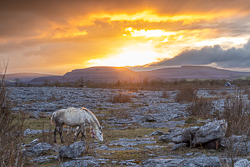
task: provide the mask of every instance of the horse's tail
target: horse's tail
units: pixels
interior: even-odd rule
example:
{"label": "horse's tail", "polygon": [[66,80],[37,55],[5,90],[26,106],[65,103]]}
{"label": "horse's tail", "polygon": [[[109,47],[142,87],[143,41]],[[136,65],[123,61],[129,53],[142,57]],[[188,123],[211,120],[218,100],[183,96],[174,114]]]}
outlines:
{"label": "horse's tail", "polygon": [[55,122],[54,119],[55,112],[54,112],[51,117],[51,123],[53,126]]}

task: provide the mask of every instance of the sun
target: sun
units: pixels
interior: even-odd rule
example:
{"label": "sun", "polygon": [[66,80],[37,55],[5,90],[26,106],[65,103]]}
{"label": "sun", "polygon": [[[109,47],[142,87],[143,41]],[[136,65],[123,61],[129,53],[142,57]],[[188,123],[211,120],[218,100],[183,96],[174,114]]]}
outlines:
{"label": "sun", "polygon": [[155,51],[153,46],[149,43],[144,43],[146,44],[138,44],[126,47],[123,48],[120,54],[112,55],[108,58],[102,59],[93,59],[87,62],[92,66],[113,66],[117,67],[132,66],[138,66],[148,64],[154,62],[155,62],[164,56],[162,54]]}

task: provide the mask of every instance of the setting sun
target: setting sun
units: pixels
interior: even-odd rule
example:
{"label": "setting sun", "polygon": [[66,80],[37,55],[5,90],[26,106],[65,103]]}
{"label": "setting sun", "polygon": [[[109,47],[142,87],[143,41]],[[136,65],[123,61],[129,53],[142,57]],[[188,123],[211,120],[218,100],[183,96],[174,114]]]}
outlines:
{"label": "setting sun", "polygon": [[116,55],[113,55],[108,58],[104,59],[93,59],[87,62],[90,63],[91,65],[98,66],[115,66],[119,67],[126,66],[133,66],[144,65],[150,63],[155,62],[162,58],[168,56],[165,54],[157,53],[154,49],[149,40],[149,42],[144,44],[138,44],[124,48],[123,48],[121,53]]}

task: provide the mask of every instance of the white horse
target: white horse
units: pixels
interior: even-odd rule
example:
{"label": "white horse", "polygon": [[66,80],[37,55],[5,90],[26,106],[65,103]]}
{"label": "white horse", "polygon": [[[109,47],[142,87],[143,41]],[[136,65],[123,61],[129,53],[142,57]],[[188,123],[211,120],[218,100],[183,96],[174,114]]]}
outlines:
{"label": "white horse", "polygon": [[58,131],[60,135],[61,141],[61,142],[65,142],[63,140],[62,133],[63,127],[64,125],[71,126],[79,126],[79,127],[76,131],[74,138],[75,141],[80,132],[82,133],[82,138],[81,137],[82,142],[84,140],[83,137],[86,137],[85,133],[86,125],[86,124],[90,124],[92,133],[98,140],[103,141],[103,132],[98,120],[97,119],[93,113],[89,110],[83,107],[81,108],[68,107],[70,108],[65,109],[61,109],[57,111],[54,112],[51,117],[51,124],[54,125],[55,123],[54,138],[54,142],[56,142],[56,132]]}

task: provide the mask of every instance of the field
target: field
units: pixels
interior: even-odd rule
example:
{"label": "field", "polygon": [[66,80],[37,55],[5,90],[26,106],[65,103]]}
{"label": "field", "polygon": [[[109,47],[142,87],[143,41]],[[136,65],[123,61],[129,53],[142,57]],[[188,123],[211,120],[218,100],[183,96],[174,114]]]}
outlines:
{"label": "field", "polygon": [[[230,119],[231,122],[236,121],[231,118],[222,114],[227,106],[233,110],[233,106],[228,106],[227,99],[238,101],[237,105],[241,105],[242,109],[249,103],[247,89],[241,90],[235,88],[228,88],[222,87],[219,89],[199,89],[191,87],[187,87],[174,90],[151,91],[143,90],[130,91],[122,89],[80,88],[48,87],[8,87],[9,98],[12,102],[12,110],[17,119],[19,116],[18,112],[23,111],[26,118],[24,124],[23,148],[28,152],[35,146],[29,143],[37,139],[39,140],[35,143],[46,143],[51,145],[51,149],[43,151],[37,155],[26,156],[25,161],[25,166],[58,166],[62,165],[66,166],[65,162],[71,162],[77,166],[80,161],[95,166],[146,166],[149,160],[165,159],[188,160],[192,160],[203,156],[207,157],[234,158],[238,155],[229,156],[229,151],[219,145],[214,149],[207,149],[204,145],[196,146],[181,147],[177,149],[173,149],[174,146],[179,144],[172,141],[165,141],[160,139],[163,134],[167,134],[175,129],[186,129],[197,126],[201,127],[214,120],[223,119]],[[54,128],[50,119],[52,112],[66,107],[85,107],[91,110],[95,114],[103,129],[104,142],[91,138],[88,132],[87,134],[85,149],[81,156],[73,159],[59,157],[58,151],[60,147],[70,145],[76,143],[73,139],[74,131],[68,135],[66,133],[66,127],[63,132],[64,143],[60,142],[59,134],[57,134],[57,143],[53,143]],[[224,137],[228,137],[234,134],[239,135],[247,134],[244,130],[243,125],[239,126],[238,123],[228,125],[232,130],[226,132]],[[161,133],[156,135],[151,133],[161,130]],[[240,156],[242,158],[247,158],[248,153]],[[237,128],[232,131],[233,127],[237,124]],[[80,135],[76,141],[80,141]],[[232,97],[241,97],[236,99]]]}

